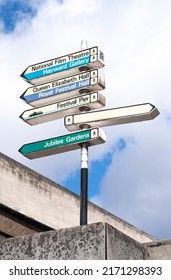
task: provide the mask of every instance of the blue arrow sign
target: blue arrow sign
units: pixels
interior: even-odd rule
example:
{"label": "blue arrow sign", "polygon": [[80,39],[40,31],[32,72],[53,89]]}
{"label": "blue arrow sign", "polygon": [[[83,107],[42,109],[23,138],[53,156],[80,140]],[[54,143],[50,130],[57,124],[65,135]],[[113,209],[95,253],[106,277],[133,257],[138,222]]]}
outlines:
{"label": "blue arrow sign", "polygon": [[104,56],[102,52],[97,48],[99,47],[93,47],[88,49],[87,49],[60,57],[46,61],[36,64],[29,66],[21,75],[22,78],[34,85],[40,83],[45,82],[67,76],[68,75],[68,71],[69,69],[69,74],[73,74],[78,72],[80,69],[80,67],[85,67],[86,64],[88,66],[83,70],[88,70],[93,68],[100,68],[104,66]]}
{"label": "blue arrow sign", "polygon": [[[90,56],[82,58],[71,62],[67,62],[56,66],[57,65],[53,66],[46,67],[49,65],[53,65],[53,63],[47,63],[45,69],[37,70],[30,72],[26,72],[20,75],[23,77],[27,79],[28,80],[32,80],[36,78],[39,78],[43,76],[49,75],[66,70],[68,70],[78,66],[88,64],[90,61]],[[35,67],[33,67],[32,65],[32,69],[40,69]]]}
{"label": "blue arrow sign", "polygon": [[76,75],[66,77],[62,79],[56,80],[48,83],[42,84],[41,84],[29,88],[19,97],[28,103],[33,106],[38,106],[43,105],[62,100],[62,99],[67,98],[73,97],[73,96],[81,94],[83,89],[86,89],[87,91],[88,92],[97,90],[101,90],[105,88],[105,81],[103,73],[102,73],[97,69],[93,69],[95,70],[85,71],[87,72],[82,72]]}

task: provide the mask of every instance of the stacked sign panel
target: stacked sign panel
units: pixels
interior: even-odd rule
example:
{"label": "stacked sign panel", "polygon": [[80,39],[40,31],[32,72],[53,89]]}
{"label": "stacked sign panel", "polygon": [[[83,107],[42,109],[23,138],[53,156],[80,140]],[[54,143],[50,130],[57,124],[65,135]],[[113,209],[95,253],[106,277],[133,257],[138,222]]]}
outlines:
{"label": "stacked sign panel", "polygon": [[[94,128],[99,136],[98,141],[93,138],[84,138],[85,142],[89,142],[90,145],[105,142],[105,138],[104,133],[99,132],[98,127],[136,122],[154,119],[159,113],[156,107],[149,103],[139,104],[117,108],[112,108],[105,110],[98,110],[105,106],[105,98],[101,92],[105,87],[105,79],[104,75],[99,68],[104,67],[104,55],[97,46],[90,48],[73,53],[29,66],[21,75],[24,79],[32,85],[21,95],[21,99],[34,108],[25,111],[19,117],[30,125],[35,125],[59,119],[64,117],[64,123],[66,128],[70,131],[89,129],[89,133]],[[43,143],[57,143],[62,140],[58,140],[50,139],[24,145],[19,151],[24,155],[30,159],[75,149],[79,147],[79,143],[72,143],[72,145],[67,142],[63,145],[55,145],[50,148],[49,144]],[[43,147],[33,152],[32,147],[41,147]],[[63,139],[64,136],[58,136]]]}
{"label": "stacked sign panel", "polygon": [[[31,125],[35,125],[62,118],[68,114],[75,114],[81,112],[85,112],[96,109],[99,109],[105,106],[105,97],[99,92],[105,88],[105,79],[104,74],[98,69],[104,67],[104,56],[97,46],[81,51],[60,57],[36,64],[29,66],[21,75],[25,80],[33,85],[26,90],[20,97],[23,100],[34,108],[24,111],[20,116],[20,118],[27,123]],[[59,136],[44,140],[23,145],[19,150],[20,153],[30,159],[59,153],[80,148],[79,144],[83,142],[88,142],[90,146],[100,144],[106,141],[105,133],[97,127],[95,128],[77,132],[77,137],[76,138],[71,134]],[[70,141],[67,139],[78,139],[78,141]],[[87,137],[83,137],[79,135],[87,135]]]}

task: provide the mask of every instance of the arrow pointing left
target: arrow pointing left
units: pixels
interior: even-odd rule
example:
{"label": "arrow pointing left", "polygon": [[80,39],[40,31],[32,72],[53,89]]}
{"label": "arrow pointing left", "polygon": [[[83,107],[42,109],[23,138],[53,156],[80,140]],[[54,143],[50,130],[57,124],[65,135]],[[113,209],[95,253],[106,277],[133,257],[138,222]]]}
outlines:
{"label": "arrow pointing left", "polygon": [[106,105],[105,104],[105,96],[98,92],[92,92],[88,94],[84,94],[77,97],[77,96],[73,98],[62,100],[58,102],[28,110],[24,111],[20,116],[21,119],[27,123],[31,125],[35,125],[62,118],[63,117],[67,114],[78,113],[83,110],[87,110],[88,111],[92,109],[97,109],[101,108]]}

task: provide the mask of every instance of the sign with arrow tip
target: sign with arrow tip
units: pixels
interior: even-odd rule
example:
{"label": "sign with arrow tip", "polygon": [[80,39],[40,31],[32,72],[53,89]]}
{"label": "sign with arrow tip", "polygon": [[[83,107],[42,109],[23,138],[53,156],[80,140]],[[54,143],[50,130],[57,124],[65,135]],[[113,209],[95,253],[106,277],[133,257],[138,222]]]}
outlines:
{"label": "sign with arrow tip", "polygon": [[54,102],[60,101],[66,98],[70,98],[76,95],[87,93],[93,91],[97,91],[101,90],[105,88],[105,78],[103,73],[98,69],[87,71],[80,73],[76,75],[66,77],[62,79],[56,80],[48,83],[42,84],[36,86],[30,87],[19,97],[26,102],[34,107],[48,104]]}
{"label": "sign with arrow tip", "polygon": [[78,52],[72,53],[67,55],[42,62],[29,66],[21,75],[21,77],[25,79],[28,82],[34,85],[36,84],[43,83],[64,77],[68,75],[69,74],[74,74],[80,72],[78,71],[83,71],[96,68],[100,68],[104,66],[104,56],[103,52],[101,52],[97,46],[94,47],[82,50]]}
{"label": "sign with arrow tip", "polygon": [[105,132],[101,129],[96,127],[96,128],[79,131],[69,134],[51,138],[40,141],[35,142],[26,144],[22,146],[19,150],[21,154],[29,159],[34,159],[61,153],[73,150],[80,149],[80,144],[83,143],[88,143],[90,147],[96,145],[100,144],[105,143],[106,139],[106,137]]}
{"label": "sign with arrow tip", "polygon": [[84,110],[84,111],[88,111],[93,109],[97,109],[101,108],[105,106],[105,96],[98,92],[93,92],[88,94],[84,94],[68,99],[44,106],[31,109],[24,111],[20,116],[21,119],[27,123],[31,125],[35,125],[55,120],[62,118],[66,115],[69,114],[78,113]]}
{"label": "sign with arrow tip", "polygon": [[151,120],[155,118],[155,117],[159,115],[159,112],[155,106],[149,103],[143,103],[145,104],[140,104],[136,105],[117,108],[113,108],[104,110],[94,111],[86,113],[65,116],[64,121],[66,128],[70,131],[81,129],[85,127],[90,127],[88,128],[95,126],[102,127],[122,124],[142,121]]}

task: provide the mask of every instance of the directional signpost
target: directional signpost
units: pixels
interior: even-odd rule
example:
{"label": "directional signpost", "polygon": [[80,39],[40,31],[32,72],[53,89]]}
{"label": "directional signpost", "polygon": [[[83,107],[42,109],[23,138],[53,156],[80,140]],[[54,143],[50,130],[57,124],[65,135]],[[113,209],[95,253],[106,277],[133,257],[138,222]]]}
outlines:
{"label": "directional signpost", "polygon": [[34,159],[61,153],[73,150],[79,149],[81,143],[86,143],[90,146],[91,146],[104,143],[106,140],[106,136],[103,130],[99,128],[92,128],[94,129],[89,129],[76,132],[69,134],[51,138],[23,145],[19,150],[20,153],[24,156],[30,159]]}
{"label": "directional signpost", "polygon": [[63,117],[68,114],[76,113],[84,111],[90,111],[88,110],[98,109],[105,106],[105,96],[98,92],[91,92],[88,94],[83,94],[77,97],[78,96],[72,97],[74,98],[67,99],[51,104],[24,111],[20,116],[20,118],[24,120],[27,123],[31,125],[35,125],[58,119]]}
{"label": "directional signpost", "polygon": [[79,114],[69,115],[65,116],[64,121],[64,123],[66,127],[69,131],[72,131],[82,129],[82,126],[90,127],[97,126],[102,127],[114,125],[123,124],[142,121],[154,119],[158,114],[159,116],[159,112],[155,106],[149,103],[143,103],[145,104],[140,104],[136,105],[117,108],[112,108],[110,109],[97,111],[89,112],[85,114]]}
{"label": "directional signpost", "polygon": [[34,108],[24,111],[19,117],[30,125],[35,125],[65,117],[64,118],[64,124],[69,131],[77,131],[72,133],[51,138],[23,145],[19,150],[21,154],[29,159],[34,159],[70,151],[81,148],[81,171],[80,200],[80,225],[87,225],[88,188],[88,147],[106,142],[106,136],[104,132],[100,127],[136,122],[154,119],[159,113],[156,107],[149,103],[139,104],[131,106],[101,110],[96,110],[105,106],[105,97],[99,92],[105,88],[105,79],[104,74],[98,69],[104,66],[104,54],[100,51],[98,47],[92,47],[60,57],[29,66],[21,75],[25,80],[35,86],[29,88],[19,97]]}
{"label": "directional signpost", "polygon": [[73,53],[60,57],[29,66],[21,75],[21,77],[32,84],[37,84],[61,78],[67,76],[69,71],[69,74],[79,73],[77,72],[82,71],[83,71],[95,68],[100,68],[104,66],[104,55],[99,49],[96,45],[95,47],[90,48]]}
{"label": "directional signpost", "polygon": [[[67,55],[53,59],[29,66],[21,75],[21,77],[34,86],[28,88],[20,97],[22,99],[27,103],[36,108],[27,110],[20,115],[20,118],[30,125],[34,125],[50,121],[64,117],[67,114],[71,114],[81,112],[85,112],[105,106],[105,97],[97,91],[103,90],[105,87],[105,79],[103,73],[99,71],[99,68],[104,67],[104,54],[100,51],[98,47],[92,47]],[[87,224],[87,204],[88,176],[88,146],[104,143],[105,141],[105,134],[100,128],[94,128],[91,130],[85,130],[70,134],[31,143],[23,145],[19,150],[20,153],[30,159],[56,154],[81,148],[81,183],[80,206],[80,225]]]}
{"label": "directional signpost", "polygon": [[36,86],[30,87],[22,94],[20,98],[22,99],[32,106],[39,106],[62,100],[66,98],[73,97],[76,95],[93,91],[97,91],[102,90],[105,88],[105,81],[104,74],[97,69],[87,71],[76,75],[68,76],[62,79],[56,80],[48,83],[42,84],[40,84]]}

